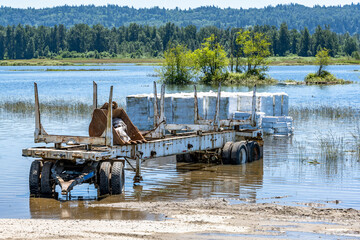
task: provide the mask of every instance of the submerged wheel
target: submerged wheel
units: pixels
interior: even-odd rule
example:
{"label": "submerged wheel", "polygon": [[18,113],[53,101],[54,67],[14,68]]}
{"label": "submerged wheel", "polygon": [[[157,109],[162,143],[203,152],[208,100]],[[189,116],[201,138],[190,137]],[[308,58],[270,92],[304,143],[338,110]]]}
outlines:
{"label": "submerged wheel", "polygon": [[248,160],[249,162],[257,160],[259,160],[261,156],[261,152],[259,144],[255,141],[250,141],[252,142],[249,142],[247,146],[248,146]]}
{"label": "submerged wheel", "polygon": [[41,173],[41,188],[40,186],[41,195],[46,196],[51,196],[53,192],[54,184],[54,182],[51,176],[51,170],[53,163],[49,161],[48,161],[44,163]]}
{"label": "submerged wheel", "polygon": [[230,164],[231,162],[231,150],[233,146],[233,142],[226,142],[222,149],[221,154],[222,160],[224,165],[225,164]]}
{"label": "submerged wheel", "polygon": [[112,164],[111,173],[111,192],[113,195],[120,194],[124,191],[125,175],[124,171],[124,167],[123,162],[115,162]]}
{"label": "submerged wheel", "polygon": [[110,172],[111,166],[110,162],[102,162],[100,166],[99,181],[99,188],[100,196],[108,194],[110,194]]}
{"label": "submerged wheel", "polygon": [[188,153],[180,154],[176,155],[176,161],[179,162],[183,162],[188,163],[197,162],[198,158],[197,159],[196,153],[190,152],[192,153]]}
{"label": "submerged wheel", "polygon": [[41,165],[41,161],[37,160],[34,160],[31,165],[29,175],[29,185],[30,195],[34,196],[38,196],[40,192],[40,179]]}
{"label": "submerged wheel", "polygon": [[234,143],[231,152],[231,163],[237,165],[241,164],[246,163],[248,154],[246,144],[246,142],[242,141],[243,142],[238,142]]}

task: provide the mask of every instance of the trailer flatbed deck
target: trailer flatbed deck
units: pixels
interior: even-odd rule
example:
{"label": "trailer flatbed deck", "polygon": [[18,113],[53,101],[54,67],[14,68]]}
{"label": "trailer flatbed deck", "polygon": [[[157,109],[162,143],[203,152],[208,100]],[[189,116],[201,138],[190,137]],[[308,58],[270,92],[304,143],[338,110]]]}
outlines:
{"label": "trailer flatbed deck", "polygon": [[[124,191],[124,164],[129,159],[136,160],[134,183],[138,183],[142,180],[141,171],[141,161],[148,159],[176,155],[179,162],[186,156],[187,160],[196,157],[197,161],[205,156],[208,161],[215,161],[224,164],[239,164],[259,159],[262,154],[262,129],[239,130],[239,126],[246,124],[255,124],[254,120],[256,111],[255,103],[256,95],[256,87],[254,87],[253,107],[251,117],[246,120],[220,120],[219,115],[221,86],[219,86],[214,120],[201,120],[198,113],[196,86],[194,90],[194,124],[166,124],[164,113],[165,85],[162,85],[160,101],[160,115],[157,110],[159,105],[156,90],[156,83],[154,83],[154,129],[145,133],[142,138],[126,142],[119,140],[121,144],[115,144],[112,122],[113,118],[113,104],[108,104],[105,121],[106,127],[102,136],[95,137],[79,136],[51,135],[47,134],[41,123],[37,85],[34,82],[35,96],[35,142],[54,143],[53,147],[46,146],[23,149],[22,155],[26,157],[39,158],[32,163],[29,176],[30,192],[32,196],[55,196],[55,185],[60,184],[62,194],[67,195],[77,185],[85,182],[94,183],[99,190],[99,195],[120,194]],[[97,108],[97,86],[94,81],[94,99],[93,103],[94,113]],[[113,103],[112,98],[113,86],[110,90],[109,103]]]}

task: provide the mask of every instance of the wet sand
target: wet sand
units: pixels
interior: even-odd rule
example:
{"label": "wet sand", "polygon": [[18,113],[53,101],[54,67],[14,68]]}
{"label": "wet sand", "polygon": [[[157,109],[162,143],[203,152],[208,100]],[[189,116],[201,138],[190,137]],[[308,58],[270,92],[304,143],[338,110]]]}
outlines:
{"label": "wet sand", "polygon": [[337,238],[354,239],[360,238],[360,211],[353,209],[342,209],[315,207],[316,203],[309,203],[304,206],[284,206],[273,203],[263,203],[231,204],[227,199],[198,199],[179,202],[170,201],[154,202],[123,202],[108,204],[92,204],[91,207],[99,209],[115,210],[140,211],[155,214],[160,214],[165,216],[161,221],[140,220],[56,220],[34,219],[0,219],[0,239],[87,239],[91,238],[110,239],[237,239],[265,239],[269,238],[276,239],[314,238],[331,239]]}

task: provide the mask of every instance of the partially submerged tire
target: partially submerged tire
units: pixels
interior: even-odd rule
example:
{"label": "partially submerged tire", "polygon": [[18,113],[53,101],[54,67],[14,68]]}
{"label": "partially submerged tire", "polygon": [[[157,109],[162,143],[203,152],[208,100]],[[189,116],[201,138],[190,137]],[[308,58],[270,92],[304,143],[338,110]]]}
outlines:
{"label": "partially submerged tire", "polygon": [[115,162],[112,164],[111,173],[111,193],[114,195],[120,194],[123,192],[124,188],[125,178],[124,171],[124,167],[123,162]]}
{"label": "partially submerged tire", "polygon": [[183,153],[185,154],[180,154],[176,155],[176,161],[179,162],[191,163],[192,162],[197,162],[197,158],[195,153]]}
{"label": "partially submerged tire", "polygon": [[51,170],[53,163],[49,161],[48,161],[46,162],[45,162],[42,168],[41,175],[41,188],[40,186],[41,195],[44,196],[49,197],[47,196],[52,196],[54,186],[54,182],[51,176]]}
{"label": "partially submerged tire", "polygon": [[35,197],[39,195],[40,193],[40,181],[41,165],[41,161],[37,160],[34,160],[31,165],[29,175],[29,185],[30,195]]}
{"label": "partially submerged tire", "polygon": [[100,164],[99,181],[99,188],[100,196],[110,194],[110,177],[111,163],[109,162],[103,162]]}
{"label": "partially submerged tire", "polygon": [[246,163],[248,158],[248,153],[246,145],[246,142],[242,141],[243,142],[237,142],[233,144],[231,152],[231,163],[235,165]]}
{"label": "partially submerged tire", "polygon": [[247,146],[248,146],[248,161],[250,162],[254,161],[259,160],[261,156],[261,152],[259,144],[255,141],[250,141],[252,142],[249,142]]}
{"label": "partially submerged tire", "polygon": [[231,151],[233,146],[233,142],[226,142],[222,149],[221,154],[223,164],[230,164],[231,162]]}

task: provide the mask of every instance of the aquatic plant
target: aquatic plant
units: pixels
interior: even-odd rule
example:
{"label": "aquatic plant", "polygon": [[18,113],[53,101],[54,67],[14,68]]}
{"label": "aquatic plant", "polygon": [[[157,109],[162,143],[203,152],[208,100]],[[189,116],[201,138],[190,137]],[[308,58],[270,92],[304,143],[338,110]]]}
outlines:
{"label": "aquatic plant", "polygon": [[356,109],[350,106],[338,106],[316,105],[301,105],[294,107],[290,107],[289,111],[289,115],[293,117],[296,120],[306,120],[310,118],[311,117],[319,117],[328,118],[332,120],[339,119],[349,119],[360,115],[359,109]]}
{"label": "aquatic plant", "polygon": [[[69,114],[67,115],[76,114],[91,114],[92,110],[92,106],[81,102],[70,102],[63,100],[53,100],[49,102],[40,103],[40,111],[43,113],[47,113],[56,115],[60,115]],[[28,101],[4,101],[0,102],[0,109],[4,109],[5,111],[15,113],[30,114],[34,113],[34,109],[35,109],[33,101]]]}
{"label": "aquatic plant", "polygon": [[334,133],[330,131],[326,134],[324,134],[318,133],[319,137],[316,139],[318,140],[321,154],[321,157],[326,161],[335,161],[343,158],[344,156],[344,142],[343,137],[341,137],[334,135]]}
{"label": "aquatic plant", "polygon": [[351,134],[353,137],[354,141],[354,145],[355,151],[359,160],[360,160],[360,123],[358,123],[355,129]]}

